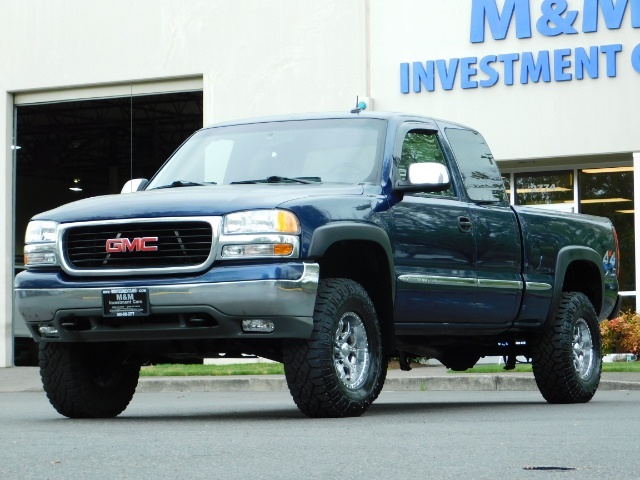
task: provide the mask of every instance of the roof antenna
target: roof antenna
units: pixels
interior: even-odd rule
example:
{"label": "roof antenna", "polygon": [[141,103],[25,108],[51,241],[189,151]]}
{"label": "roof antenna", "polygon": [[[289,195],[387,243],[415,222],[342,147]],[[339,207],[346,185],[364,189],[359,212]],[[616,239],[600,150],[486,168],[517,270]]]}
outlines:
{"label": "roof antenna", "polygon": [[353,114],[358,114],[362,111],[366,109],[366,104],[364,101],[360,102],[358,96],[356,96],[356,107],[349,112]]}

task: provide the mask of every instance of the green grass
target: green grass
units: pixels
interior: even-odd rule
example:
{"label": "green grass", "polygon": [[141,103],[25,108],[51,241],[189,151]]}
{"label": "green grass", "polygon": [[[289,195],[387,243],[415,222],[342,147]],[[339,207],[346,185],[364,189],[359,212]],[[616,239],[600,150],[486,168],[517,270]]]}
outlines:
{"label": "green grass", "polygon": [[[532,372],[531,364],[517,364],[515,370],[507,371],[504,370],[504,365],[477,365],[471,369],[461,372],[454,372],[450,370],[447,372],[452,373],[498,373],[521,372]],[[625,362],[603,363],[603,372],[640,372],[640,361],[634,362]]]}
{"label": "green grass", "polygon": [[[456,372],[448,369],[448,373],[505,373],[504,365],[497,365],[489,364],[487,365],[477,365],[472,368],[462,372]],[[524,372],[532,372],[531,364],[517,364],[515,369],[508,372],[515,372],[519,373]]]}
{"label": "green grass", "polygon": [[607,363],[603,363],[603,372],[640,372],[640,363],[638,360],[633,362],[621,362]]}
{"label": "green grass", "polygon": [[141,370],[141,376],[218,376],[241,375],[257,375],[280,374],[284,374],[284,366],[280,363],[248,363],[246,364],[214,365],[207,365],[199,364],[193,365],[171,364],[162,364],[144,367]]}

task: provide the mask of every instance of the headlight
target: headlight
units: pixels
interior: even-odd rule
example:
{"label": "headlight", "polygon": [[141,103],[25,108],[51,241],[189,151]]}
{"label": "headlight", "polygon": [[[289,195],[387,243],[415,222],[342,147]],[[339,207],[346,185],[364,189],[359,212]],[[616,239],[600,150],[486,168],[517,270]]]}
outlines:
{"label": "headlight", "polygon": [[223,222],[218,258],[222,260],[274,257],[285,258],[295,258],[299,256],[299,241],[300,225],[298,219],[294,214],[288,211],[275,209],[238,212],[226,215]]}
{"label": "headlight", "polygon": [[225,216],[224,220],[223,229],[223,234],[270,233],[275,233],[298,234],[300,230],[298,219],[293,213],[283,210],[257,210],[232,213]]}
{"label": "headlight", "polygon": [[40,243],[55,243],[57,239],[57,222],[49,221],[32,221],[28,224],[25,236],[25,244]]}
{"label": "headlight", "polygon": [[52,221],[33,221],[28,224],[25,236],[24,261],[25,266],[45,266],[58,265],[56,252],[57,248],[57,223]]}

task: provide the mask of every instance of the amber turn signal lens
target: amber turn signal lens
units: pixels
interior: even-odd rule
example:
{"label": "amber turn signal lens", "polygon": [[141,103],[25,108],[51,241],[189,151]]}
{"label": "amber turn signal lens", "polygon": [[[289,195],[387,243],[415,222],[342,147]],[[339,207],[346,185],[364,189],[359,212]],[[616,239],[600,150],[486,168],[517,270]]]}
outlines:
{"label": "amber turn signal lens", "polygon": [[277,244],[273,246],[273,251],[274,255],[283,256],[285,256],[290,255],[293,251],[293,245],[291,244]]}

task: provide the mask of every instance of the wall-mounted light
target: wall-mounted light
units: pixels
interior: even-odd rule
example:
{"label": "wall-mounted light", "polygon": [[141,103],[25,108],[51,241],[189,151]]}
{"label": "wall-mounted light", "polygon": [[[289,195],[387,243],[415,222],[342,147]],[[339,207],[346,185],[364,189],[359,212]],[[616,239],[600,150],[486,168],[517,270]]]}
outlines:
{"label": "wall-mounted light", "polygon": [[74,178],[73,180],[73,184],[70,188],[69,186],[69,190],[76,192],[80,192],[83,190],[80,183],[82,179],[78,178]]}
{"label": "wall-mounted light", "polygon": [[547,193],[568,192],[574,190],[569,188],[563,187],[555,187],[543,185],[538,187],[532,188],[522,188],[516,187],[516,194],[527,194],[532,193],[536,194]]}
{"label": "wall-mounted light", "polygon": [[11,145],[11,149],[14,150],[20,150],[22,147],[18,145]]}
{"label": "wall-mounted light", "polygon": [[605,168],[583,169],[581,173],[594,174],[610,173],[631,172],[634,170],[634,167],[631,166],[627,167],[609,167]]}
{"label": "wall-mounted light", "polygon": [[580,203],[584,204],[605,203],[631,202],[634,200],[622,198],[603,198],[601,199],[584,199],[580,200]]}

